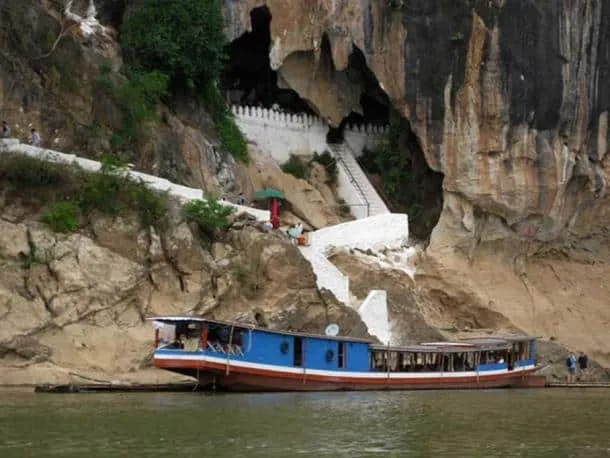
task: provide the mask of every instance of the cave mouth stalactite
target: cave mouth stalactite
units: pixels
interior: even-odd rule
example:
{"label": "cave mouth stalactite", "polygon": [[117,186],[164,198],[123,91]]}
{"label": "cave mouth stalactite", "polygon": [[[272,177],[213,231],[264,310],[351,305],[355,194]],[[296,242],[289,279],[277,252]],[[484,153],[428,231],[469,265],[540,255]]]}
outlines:
{"label": "cave mouth stalactite", "polygon": [[220,85],[229,104],[234,105],[260,106],[266,108],[276,107],[291,113],[304,113],[315,114],[306,102],[293,90],[279,88],[277,73],[271,69],[269,54],[271,43],[270,25],[272,18],[269,9],[265,6],[252,9],[250,13],[252,29],[230,43],[226,50],[229,58],[221,76]]}

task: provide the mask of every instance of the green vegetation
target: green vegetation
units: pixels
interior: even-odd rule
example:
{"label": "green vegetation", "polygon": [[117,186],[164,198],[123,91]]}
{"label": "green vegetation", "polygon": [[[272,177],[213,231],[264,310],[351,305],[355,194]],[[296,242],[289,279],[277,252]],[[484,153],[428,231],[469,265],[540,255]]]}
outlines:
{"label": "green vegetation", "polygon": [[122,161],[113,156],[102,157],[102,170],[97,173],[88,173],[72,165],[54,164],[25,156],[11,155],[3,155],[0,159],[0,181],[7,184],[8,193],[23,200],[25,204],[35,207],[44,206],[42,220],[56,232],[74,232],[80,228],[84,217],[96,212],[111,216],[116,216],[123,212],[133,211],[138,214],[142,227],[161,226],[167,207],[167,195],[157,194],[140,182],[134,182],[128,178]]}
{"label": "green vegetation", "polygon": [[314,161],[320,164],[324,167],[327,175],[327,184],[333,185],[337,183],[338,175],[338,168],[336,161],[328,151],[321,154],[314,153],[314,156],[312,160],[308,162],[296,155],[291,155],[288,161],[281,166],[283,172],[294,176],[301,179],[308,179],[311,174],[311,165]]}
{"label": "green vegetation", "polygon": [[210,82],[204,87],[201,95],[204,103],[214,122],[218,132],[222,145],[234,158],[244,163],[249,163],[249,159],[246,141],[234,120],[233,116],[222,97],[217,87],[214,83]]}
{"label": "green vegetation", "polygon": [[43,221],[55,232],[67,233],[76,231],[79,227],[79,220],[81,215],[81,211],[78,202],[70,201],[52,203],[45,211],[43,215]]}
{"label": "green vegetation", "polygon": [[140,125],[151,118],[155,107],[166,95],[186,95],[200,99],[208,109],[218,131],[221,143],[225,149],[237,159],[245,163],[249,161],[246,142],[216,86],[225,58],[224,49],[227,43],[224,35],[221,0],[185,0],[170,2],[163,0],[145,0],[139,8],[135,9],[121,28],[121,44],[127,65],[123,72],[127,77],[127,82],[114,91],[116,101],[121,108],[125,128],[112,143],[116,149],[135,140]]}
{"label": "green vegetation", "polygon": [[329,151],[325,151],[321,154],[314,153],[313,161],[320,163],[325,169],[328,179],[327,184],[336,184],[338,179],[338,167],[335,158],[331,155]]}
{"label": "green vegetation", "polygon": [[166,75],[170,80],[173,91],[183,91],[195,94],[217,79],[222,70],[226,41],[223,31],[222,5],[220,0],[184,0],[168,2],[167,0],[145,0],[129,16],[121,29],[121,43],[125,58],[129,66],[140,72],[158,71]]}
{"label": "green vegetation", "polygon": [[394,9],[400,9],[404,7],[406,3],[407,0],[387,0],[390,7]]}
{"label": "green vegetation", "polygon": [[455,42],[462,42],[464,39],[464,34],[461,32],[457,32],[450,37],[450,41]]}
{"label": "green vegetation", "polygon": [[432,171],[427,165],[417,138],[406,121],[402,120],[396,112],[391,115],[389,131],[386,137],[371,151],[365,150],[359,160],[360,165],[369,173],[378,175],[380,192],[394,211],[405,212],[409,215],[410,227],[415,236],[424,238],[428,236],[438,219],[442,206],[442,174]]}
{"label": "green vegetation", "polygon": [[308,179],[310,171],[309,168],[308,163],[303,160],[299,157],[291,154],[288,161],[281,165],[281,168],[284,173],[291,174],[297,178],[304,179]]}
{"label": "green vegetation", "polygon": [[388,135],[371,151],[367,149],[359,160],[361,164],[368,172],[380,175],[384,193],[390,196],[394,195],[398,192],[401,185],[405,185],[413,179],[411,172],[410,159],[408,155],[401,152],[399,146],[400,130],[400,124],[396,119],[392,119],[390,125]]}
{"label": "green vegetation", "polygon": [[217,199],[212,197],[207,197],[207,200],[194,200],[185,205],[183,209],[184,215],[188,221],[195,223],[200,231],[200,235],[204,241],[209,242],[213,241],[216,237],[218,231],[228,229],[231,224],[228,217],[235,211],[235,207],[226,206],[219,203]]}

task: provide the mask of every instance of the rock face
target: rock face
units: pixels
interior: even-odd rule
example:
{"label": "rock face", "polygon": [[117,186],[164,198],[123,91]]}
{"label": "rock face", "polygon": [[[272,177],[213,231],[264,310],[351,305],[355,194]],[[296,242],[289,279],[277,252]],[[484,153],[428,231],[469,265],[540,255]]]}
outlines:
{"label": "rock face", "polygon": [[[447,203],[444,214],[469,237],[478,237],[477,223],[493,217],[497,226],[495,238],[510,234],[548,240],[567,234],[566,229],[587,229],[600,220],[591,216],[604,211],[602,225],[606,223],[608,164],[610,85],[603,83],[610,78],[610,3],[591,0],[576,1],[462,0],[411,0],[403,2],[347,0],[340,2],[321,0],[295,3],[289,0],[269,0],[264,3],[271,13],[272,64],[282,78],[336,125],[351,111],[359,111],[358,102],[363,85],[345,82],[350,69],[350,57],[362,53],[368,66],[394,105],[410,123],[430,167],[444,174],[443,188]],[[253,0],[225,3],[228,36],[235,39],[249,27],[249,11],[264,2]]]}
{"label": "rock face", "polygon": [[316,289],[315,278],[310,266],[297,249],[280,235],[264,234],[242,221],[234,222],[234,228],[207,250],[203,248],[187,224],[177,216],[166,231],[142,231],[136,217],[125,216],[114,220],[95,216],[88,231],[72,235],[53,234],[43,225],[27,218],[6,220],[4,212],[0,224],[0,383],[67,382],[74,375],[105,380],[115,379],[160,380],[167,376],[159,371],[147,371],[152,349],[150,324],[143,321],[145,317],[155,315],[190,314],[231,320],[236,319],[253,321],[255,312],[261,313],[271,328],[300,330],[321,333],[329,322],[336,322],[350,335],[369,336],[356,312],[338,303],[331,294]]}

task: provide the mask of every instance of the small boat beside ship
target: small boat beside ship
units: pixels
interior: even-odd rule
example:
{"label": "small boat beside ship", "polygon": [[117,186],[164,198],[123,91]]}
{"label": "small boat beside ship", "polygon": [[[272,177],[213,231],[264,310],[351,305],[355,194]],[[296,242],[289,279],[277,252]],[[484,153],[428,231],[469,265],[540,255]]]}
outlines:
{"label": "small boat beside ship", "polygon": [[326,336],[254,327],[243,323],[236,323],[191,317],[167,317],[149,318],[153,323],[155,338],[154,363],[156,367],[195,378],[201,384],[217,390],[248,392],[267,391],[404,390],[427,389],[480,389],[534,386],[536,363],[536,338],[524,335],[510,335],[459,340],[452,342],[432,342],[400,347],[379,345],[369,340],[339,336],[337,325],[328,327]]}

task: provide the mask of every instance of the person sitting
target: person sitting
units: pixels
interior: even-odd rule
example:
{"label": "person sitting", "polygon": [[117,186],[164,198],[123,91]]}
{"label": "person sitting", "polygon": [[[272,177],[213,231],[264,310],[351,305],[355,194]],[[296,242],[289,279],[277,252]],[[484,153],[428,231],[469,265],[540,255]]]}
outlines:
{"label": "person sitting", "polygon": [[6,121],[2,121],[2,138],[10,138],[11,136],[11,130]]}

